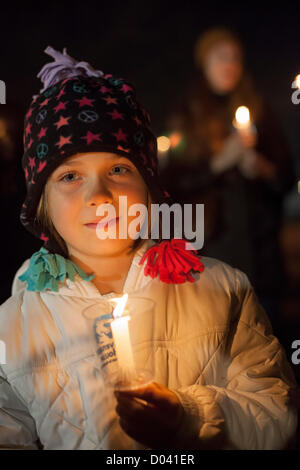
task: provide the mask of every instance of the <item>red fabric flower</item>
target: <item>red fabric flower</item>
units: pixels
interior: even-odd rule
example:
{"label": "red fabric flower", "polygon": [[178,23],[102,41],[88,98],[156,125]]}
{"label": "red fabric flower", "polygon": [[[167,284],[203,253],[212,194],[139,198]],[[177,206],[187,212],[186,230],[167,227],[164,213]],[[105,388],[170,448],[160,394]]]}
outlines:
{"label": "red fabric flower", "polygon": [[153,279],[159,275],[160,280],[166,283],[171,283],[176,284],[183,283],[187,281],[194,282],[194,279],[190,272],[192,270],[202,272],[204,271],[204,266],[201,262],[196,250],[192,249],[188,250],[186,247],[190,244],[182,239],[173,239],[170,241],[164,241],[157,245],[152,247],[146,251],[139,263],[141,266],[147,258],[146,265],[144,269],[144,273],[146,276],[150,275]]}

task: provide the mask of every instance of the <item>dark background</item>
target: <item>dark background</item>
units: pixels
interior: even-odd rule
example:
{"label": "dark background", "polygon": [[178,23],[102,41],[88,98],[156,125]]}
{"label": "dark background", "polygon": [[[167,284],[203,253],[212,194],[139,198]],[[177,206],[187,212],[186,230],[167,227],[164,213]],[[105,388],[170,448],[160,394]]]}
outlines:
{"label": "dark background", "polygon": [[185,89],[194,70],[193,59],[193,46],[198,35],[206,29],[214,25],[230,27],[239,34],[245,46],[248,68],[253,75],[257,86],[269,101],[280,120],[290,143],[298,175],[300,174],[300,141],[297,125],[300,106],[291,103],[291,84],[296,74],[300,73],[299,29],[300,17],[296,2],[225,2],[221,3],[196,1],[173,2],[169,1],[93,1],[67,2],[27,2],[23,5],[12,1],[1,5],[1,25],[0,32],[1,66],[0,78],[7,83],[7,102],[16,101],[23,106],[27,106],[32,95],[42,88],[36,76],[44,64],[52,59],[42,52],[49,45],[61,51],[65,46],[68,53],[76,59],[90,62],[95,68],[122,76],[135,83],[140,99],[149,109],[156,133],[163,133],[165,121],[170,105],[177,101]]}

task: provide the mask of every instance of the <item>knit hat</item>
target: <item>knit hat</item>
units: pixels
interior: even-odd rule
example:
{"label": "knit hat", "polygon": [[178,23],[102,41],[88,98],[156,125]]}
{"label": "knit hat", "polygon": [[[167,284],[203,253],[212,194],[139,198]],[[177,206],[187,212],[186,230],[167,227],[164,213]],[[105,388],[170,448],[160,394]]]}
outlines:
{"label": "knit hat", "polygon": [[149,114],[137,100],[134,87],[125,80],[92,68],[88,63],[76,61],[66,53],[66,49],[61,53],[48,46],[44,51],[54,58],[54,61],[44,66],[38,75],[44,85],[39,94],[34,96],[25,117],[24,128],[24,152],[22,163],[26,179],[27,195],[20,213],[20,221],[28,231],[44,241],[44,247],[53,253],[60,253],[60,248],[51,234],[46,232],[36,219],[37,208],[44,187],[50,174],[67,158],[77,153],[90,152],[110,152],[118,154],[131,160],[141,174],[150,192],[153,202],[160,204],[164,202],[170,203],[170,196],[163,188],[159,180],[156,137],[152,131]]}

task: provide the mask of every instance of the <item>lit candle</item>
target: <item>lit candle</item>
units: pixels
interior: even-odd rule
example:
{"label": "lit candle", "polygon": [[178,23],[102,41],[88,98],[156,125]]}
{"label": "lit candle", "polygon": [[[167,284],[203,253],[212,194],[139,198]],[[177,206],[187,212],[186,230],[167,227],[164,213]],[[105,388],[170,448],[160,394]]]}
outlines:
{"label": "lit candle", "polygon": [[157,148],[159,153],[163,153],[168,151],[170,147],[170,140],[168,137],[164,136],[161,136],[157,138]]}
{"label": "lit candle", "polygon": [[117,302],[117,304],[113,312],[114,319],[111,323],[111,327],[113,335],[119,369],[120,381],[129,382],[135,378],[136,374],[132,350],[128,326],[128,322],[130,319],[130,315],[122,316],[128,298],[128,294],[126,294],[120,298],[113,298],[112,301]]}
{"label": "lit candle", "polygon": [[250,114],[249,109],[245,106],[242,106],[238,107],[235,114],[235,118],[233,122],[234,127],[240,131],[243,132],[250,132],[251,130],[251,125]]}
{"label": "lit candle", "polygon": [[171,148],[175,148],[179,146],[179,145],[182,141],[183,137],[181,133],[179,132],[174,132],[170,135],[169,139]]}

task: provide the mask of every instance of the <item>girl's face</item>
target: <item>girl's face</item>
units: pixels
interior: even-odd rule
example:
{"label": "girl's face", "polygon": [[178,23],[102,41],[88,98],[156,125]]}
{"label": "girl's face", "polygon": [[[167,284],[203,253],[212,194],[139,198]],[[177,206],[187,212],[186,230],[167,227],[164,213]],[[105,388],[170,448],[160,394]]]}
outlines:
{"label": "girl's face", "polygon": [[211,87],[216,93],[225,94],[230,92],[237,86],[242,74],[242,62],[241,53],[239,47],[232,42],[226,41],[222,41],[214,46],[207,55],[204,65],[204,72]]}
{"label": "girl's face", "polygon": [[[111,204],[115,208],[116,217],[119,218],[119,196],[127,196],[127,208],[136,203],[143,204],[147,207],[148,197],[147,187],[141,175],[132,162],[126,158],[112,153],[99,152],[77,154],[64,161],[51,175],[48,181],[46,190],[49,214],[54,226],[67,245],[69,255],[103,255],[108,256],[120,254],[131,246],[134,240],[128,236],[124,239],[118,239],[119,227],[119,219],[115,221],[116,239],[99,239],[96,232],[96,227],[85,225],[92,222],[99,222],[105,215],[96,215],[98,206],[105,203]],[[127,227],[136,216],[127,216]]]}

